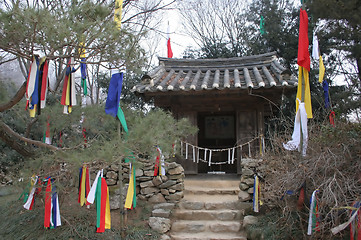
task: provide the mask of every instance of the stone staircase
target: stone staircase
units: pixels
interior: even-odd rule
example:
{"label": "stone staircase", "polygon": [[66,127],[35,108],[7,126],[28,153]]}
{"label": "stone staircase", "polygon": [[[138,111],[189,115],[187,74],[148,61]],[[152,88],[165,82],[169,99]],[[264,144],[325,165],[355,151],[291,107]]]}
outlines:
{"label": "stone staircase", "polygon": [[199,176],[186,177],[184,182],[185,188],[184,193],[184,197],[173,211],[171,218],[172,224],[170,233],[171,239],[178,240],[246,240],[247,238],[242,226],[243,218],[246,209],[252,206],[248,203],[243,203],[238,201],[239,183],[239,176],[229,176],[225,175],[219,176]]}

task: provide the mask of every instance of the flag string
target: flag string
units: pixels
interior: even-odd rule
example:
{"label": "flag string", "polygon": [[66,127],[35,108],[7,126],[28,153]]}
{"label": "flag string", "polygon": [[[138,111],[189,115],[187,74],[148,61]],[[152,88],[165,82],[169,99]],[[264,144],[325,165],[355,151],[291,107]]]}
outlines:
{"label": "flag string", "polygon": [[[251,159],[252,156],[251,151],[251,145],[254,141],[259,140],[261,144],[260,145],[261,150],[264,154],[265,148],[264,137],[265,136],[261,135],[247,142],[233,147],[227,148],[215,149],[211,149],[194,145],[185,141],[180,141],[180,152],[182,156],[185,151],[184,157],[188,160],[189,159],[194,162],[199,163],[199,161],[206,163],[210,166],[213,165],[229,164],[233,164],[235,159],[235,151],[239,148],[242,153],[243,146],[247,146],[248,150],[248,155]],[[212,162],[212,155],[215,152],[227,152],[228,156],[226,161],[220,162]],[[200,157],[200,152],[204,150],[203,158]],[[188,150],[191,148],[191,151]]]}

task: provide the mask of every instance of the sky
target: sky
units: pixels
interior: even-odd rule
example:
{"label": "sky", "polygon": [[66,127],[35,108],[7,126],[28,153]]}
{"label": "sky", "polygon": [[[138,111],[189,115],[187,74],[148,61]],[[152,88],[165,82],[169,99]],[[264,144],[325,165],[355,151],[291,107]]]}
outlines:
{"label": "sky", "polygon": [[[195,41],[190,37],[186,35],[184,27],[182,23],[182,18],[178,10],[174,9],[172,10],[168,10],[164,12],[163,22],[161,26],[162,32],[167,33],[168,23],[169,23],[170,34],[172,51],[173,51],[173,58],[182,58],[184,50],[189,46],[196,46]],[[167,57],[167,43],[166,34],[162,34],[161,47],[158,53],[160,57]],[[164,2],[169,2],[172,0],[167,0]]]}

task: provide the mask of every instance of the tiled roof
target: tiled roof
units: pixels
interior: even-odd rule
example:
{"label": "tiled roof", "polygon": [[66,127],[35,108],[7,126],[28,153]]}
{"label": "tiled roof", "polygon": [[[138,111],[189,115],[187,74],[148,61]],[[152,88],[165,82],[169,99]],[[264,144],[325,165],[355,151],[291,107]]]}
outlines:
{"label": "tiled roof", "polygon": [[185,59],[159,58],[159,66],[153,70],[150,74],[145,75],[141,84],[134,86],[132,91],[138,93],[151,93],[173,91],[173,92],[182,91],[203,91],[215,89],[219,90],[230,89],[246,89],[251,88],[255,89],[264,88],[280,88],[297,86],[297,80],[290,72],[280,64],[276,56],[276,52],[262,54],[244,57],[211,59]]}

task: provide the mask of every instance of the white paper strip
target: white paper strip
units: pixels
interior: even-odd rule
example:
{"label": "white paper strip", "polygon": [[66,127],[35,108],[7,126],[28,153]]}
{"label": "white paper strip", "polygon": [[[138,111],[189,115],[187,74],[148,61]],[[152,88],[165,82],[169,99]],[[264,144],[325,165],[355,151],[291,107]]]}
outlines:
{"label": "white paper strip", "polygon": [[[348,221],[335,227],[331,229],[331,231],[334,235],[345,229],[351,222],[353,222],[358,213],[358,210],[354,212],[354,213]],[[357,233],[360,234],[361,234],[361,233]]]}
{"label": "white paper strip", "polygon": [[211,166],[212,150],[210,150],[209,157],[209,166]]}
{"label": "white paper strip", "polygon": [[241,156],[241,159],[240,159],[242,162],[242,144],[241,147],[241,153],[238,155]]}
{"label": "white paper strip", "polygon": [[161,175],[164,176],[166,175],[165,170],[165,158],[163,154],[162,153],[162,152],[160,148],[158,148],[161,156]]}
{"label": "white paper strip", "polygon": [[204,149],[205,153],[204,151],[204,161],[207,161],[207,149]]}
{"label": "white paper strip", "polygon": [[232,163],[231,162],[231,158],[230,151],[232,149],[228,149],[228,164]]}
{"label": "white paper strip", "polygon": [[51,205],[51,207],[50,210],[51,208],[50,213],[50,226],[53,227],[54,227],[53,218],[53,208],[54,208],[52,196],[50,197],[51,199],[50,198]]}
{"label": "white paper strip", "polygon": [[74,57],[71,57],[70,63],[71,73],[71,80],[70,84],[71,92],[71,106],[73,106],[77,105],[76,96],[75,78],[75,72],[72,71],[74,67]]}
{"label": "white paper strip", "polygon": [[45,140],[46,145],[47,144],[51,144],[51,138],[50,137],[46,137]]}
{"label": "white paper strip", "polygon": [[250,143],[248,142],[249,156],[251,159],[251,150]]}
{"label": "white paper strip", "polygon": [[93,204],[94,202],[96,189],[98,180],[100,176],[101,172],[101,170],[99,170],[97,174],[95,179],[86,199],[88,203]]}
{"label": "white paper strip", "polygon": [[313,210],[316,200],[316,194],[318,190],[314,190],[316,191],[313,191],[311,198],[310,208],[309,213],[309,218],[307,234],[310,235],[312,234],[312,222]]}
{"label": "white paper strip", "polygon": [[312,55],[313,59],[318,60],[319,60],[319,47],[317,35],[316,36],[314,32],[313,36],[313,40]]}
{"label": "white paper strip", "polygon": [[193,156],[193,162],[196,162],[195,147],[193,146],[192,146]]}
{"label": "white paper strip", "polygon": [[180,156],[183,156],[183,142],[181,140],[180,152]]}
{"label": "white paper strip", "polygon": [[186,143],[186,145],[185,149],[186,153],[184,154],[186,154],[185,158],[188,159],[188,143]]}
{"label": "white paper strip", "polygon": [[232,150],[232,165],[234,162],[235,148],[235,146]]}
{"label": "white paper strip", "polygon": [[199,163],[200,153],[200,149],[198,147],[197,149],[197,163]]}
{"label": "white paper strip", "polygon": [[56,220],[57,226],[56,224],[57,228],[59,226],[61,226],[61,220],[60,211],[59,204],[58,193],[56,196],[56,214],[57,212]]}

